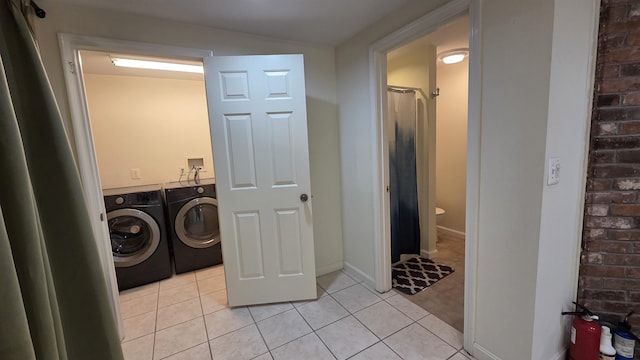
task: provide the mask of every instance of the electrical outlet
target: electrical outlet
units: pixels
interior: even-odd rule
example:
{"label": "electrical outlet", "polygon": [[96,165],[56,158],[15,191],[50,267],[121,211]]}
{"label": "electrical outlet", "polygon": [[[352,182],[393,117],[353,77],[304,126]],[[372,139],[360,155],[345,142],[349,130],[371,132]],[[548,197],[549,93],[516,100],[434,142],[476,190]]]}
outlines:
{"label": "electrical outlet", "polygon": [[548,172],[547,185],[554,185],[559,183],[560,169],[560,159],[558,158],[550,158],[548,164]]}
{"label": "electrical outlet", "polygon": [[133,168],[130,170],[131,178],[132,179],[136,180],[137,179],[141,179],[141,173],[139,168]]}

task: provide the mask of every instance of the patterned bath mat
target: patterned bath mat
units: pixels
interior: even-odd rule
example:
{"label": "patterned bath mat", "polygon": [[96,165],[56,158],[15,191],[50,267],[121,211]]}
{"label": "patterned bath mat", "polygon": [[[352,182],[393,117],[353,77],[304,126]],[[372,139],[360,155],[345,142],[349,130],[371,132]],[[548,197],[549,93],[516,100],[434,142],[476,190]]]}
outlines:
{"label": "patterned bath mat", "polygon": [[449,266],[438,264],[428,259],[420,257],[415,257],[392,267],[392,286],[396,289],[410,295],[418,293],[448,275],[454,272],[453,268]]}

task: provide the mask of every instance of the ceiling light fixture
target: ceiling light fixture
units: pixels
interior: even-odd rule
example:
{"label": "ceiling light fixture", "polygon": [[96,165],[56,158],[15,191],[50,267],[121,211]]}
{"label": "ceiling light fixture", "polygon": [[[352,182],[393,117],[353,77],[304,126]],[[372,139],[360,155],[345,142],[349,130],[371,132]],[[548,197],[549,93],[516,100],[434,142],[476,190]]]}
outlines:
{"label": "ceiling light fixture", "polygon": [[173,71],[195,73],[203,73],[203,65],[196,65],[176,63],[157,61],[134,59],[115,57],[111,57],[111,61],[115,66],[124,67],[144,69],[157,70]]}
{"label": "ceiling light fixture", "polygon": [[463,61],[465,57],[467,57],[469,52],[467,48],[461,48],[457,49],[454,49],[443,52],[438,55],[438,59],[445,64],[454,64]]}

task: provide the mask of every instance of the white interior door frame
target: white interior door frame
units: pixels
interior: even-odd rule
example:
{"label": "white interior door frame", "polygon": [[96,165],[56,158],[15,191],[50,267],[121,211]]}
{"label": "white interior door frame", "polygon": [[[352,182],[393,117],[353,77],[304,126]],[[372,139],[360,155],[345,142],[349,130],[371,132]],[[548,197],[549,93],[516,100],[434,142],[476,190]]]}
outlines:
{"label": "white interior door frame", "polygon": [[89,116],[81,67],[80,51],[84,50],[123,53],[170,58],[174,57],[183,59],[202,60],[213,55],[213,51],[128,41],[61,33],[58,37],[66,86],[77,161],[83,187],[83,191],[96,241],[106,279],[112,291],[111,302],[122,339],[123,331],[119,307],[117,282],[114,269],[107,226],[102,192]]}
{"label": "white interior door frame", "polygon": [[481,89],[480,68],[481,63],[480,48],[480,0],[453,0],[385,37],[370,46],[369,50],[370,78],[370,95],[375,124],[372,136],[374,146],[372,150],[376,161],[372,176],[377,180],[373,194],[374,207],[373,218],[374,227],[375,277],[376,290],[384,292],[391,289],[391,254],[389,194],[386,190],[388,182],[388,141],[385,129],[387,109],[386,93],[387,81],[387,53],[392,50],[424,36],[450,21],[456,16],[468,10],[470,21],[469,44],[469,88],[466,195],[465,287],[464,312],[464,349],[472,349],[475,342],[476,267],[477,257],[477,237],[480,161],[480,93]]}

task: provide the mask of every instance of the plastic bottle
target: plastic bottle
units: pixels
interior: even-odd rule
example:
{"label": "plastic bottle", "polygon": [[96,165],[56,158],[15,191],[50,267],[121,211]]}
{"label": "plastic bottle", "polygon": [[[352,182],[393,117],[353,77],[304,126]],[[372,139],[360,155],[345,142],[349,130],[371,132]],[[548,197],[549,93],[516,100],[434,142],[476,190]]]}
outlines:
{"label": "plastic bottle", "polygon": [[602,329],[600,341],[600,360],[614,360],[616,354],[616,350],[612,345],[612,337],[611,333],[610,328],[606,326],[602,326]]}
{"label": "plastic bottle", "polygon": [[634,312],[629,312],[631,313],[627,314],[623,321],[619,323],[614,333],[614,346],[616,350],[615,360],[633,360],[634,356],[634,352],[635,342],[637,340],[636,336],[632,333],[630,324],[629,323],[629,318]]}

